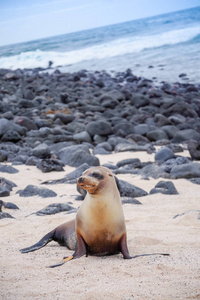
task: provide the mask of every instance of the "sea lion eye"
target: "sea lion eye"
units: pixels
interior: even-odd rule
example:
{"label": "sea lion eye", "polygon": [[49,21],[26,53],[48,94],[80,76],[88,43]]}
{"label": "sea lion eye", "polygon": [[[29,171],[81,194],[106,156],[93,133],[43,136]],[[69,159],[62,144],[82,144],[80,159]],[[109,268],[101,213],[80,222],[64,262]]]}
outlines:
{"label": "sea lion eye", "polygon": [[100,180],[104,179],[104,178],[100,173],[94,172],[91,174],[91,176],[96,178]]}

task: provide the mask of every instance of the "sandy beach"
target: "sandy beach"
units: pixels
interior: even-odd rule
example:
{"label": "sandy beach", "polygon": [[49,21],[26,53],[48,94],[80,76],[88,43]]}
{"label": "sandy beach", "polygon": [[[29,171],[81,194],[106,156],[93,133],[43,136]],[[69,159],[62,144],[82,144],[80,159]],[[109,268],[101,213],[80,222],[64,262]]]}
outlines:
{"label": "sandy beach", "polygon": [[[78,195],[75,184],[59,184],[46,186],[57,193],[57,197],[45,199],[37,196],[26,198],[20,197],[16,192],[30,184],[39,186],[43,181],[62,178],[75,168],[65,166],[65,172],[53,172],[44,174],[34,166],[21,165],[16,167],[20,172],[16,174],[1,173],[2,177],[12,181],[17,185],[8,197],[2,200],[15,203],[20,209],[16,210],[2,209],[10,214],[16,219],[0,219],[0,231],[1,245],[0,258],[1,280],[0,299],[4,300],[39,299],[57,300],[72,299],[82,299],[86,300],[107,299],[125,300],[134,299],[200,299],[200,236],[199,204],[200,186],[183,179],[172,180],[179,194],[173,195],[156,194],[138,198],[143,205],[123,204],[127,230],[129,251],[131,255],[162,252],[171,254],[168,256],[147,256],[125,261],[121,254],[104,257],[84,257],[67,263],[61,267],[53,269],[46,268],[50,265],[61,261],[64,256],[72,255],[72,251],[60,246],[54,242],[39,250],[28,254],[21,254],[19,249],[32,245],[36,242],[45,234],[57,226],[76,217],[74,213],[70,214],[63,212],[53,215],[37,216],[33,213],[52,203],[64,203],[71,202],[74,207],[79,207],[81,202],[73,199]],[[143,162],[154,161],[154,154],[148,154],[144,152],[126,152],[107,155],[98,155],[101,164],[108,163],[114,164],[125,158],[138,158]],[[138,175],[118,175],[119,179],[125,180],[149,192],[161,178],[157,179],[143,180]],[[184,212],[189,212],[174,219],[173,217]]]}
{"label": "sandy beach", "polygon": [[[200,7],[198,1],[160,1],[78,1],[20,1],[11,6],[9,1],[2,1],[0,12],[1,33],[0,46],[0,242],[0,300],[185,300],[200,299],[200,79]],[[117,190],[111,174],[94,172],[78,181],[93,194],[79,212],[80,217],[77,227],[89,253],[123,253],[107,256],[86,256],[71,260],[56,268],[48,268],[63,263],[63,257],[72,256],[74,252],[53,241],[37,251],[25,253],[48,233],[55,240],[65,241],[70,236],[54,228],[76,218],[76,213],[84,200],[77,190],[76,179],[91,166],[105,166],[113,170],[122,200],[127,236],[128,249],[132,259],[123,259],[123,255],[129,258],[125,243],[124,221]],[[98,198],[98,206],[93,203],[94,198]],[[102,202],[102,195],[106,195]]]}

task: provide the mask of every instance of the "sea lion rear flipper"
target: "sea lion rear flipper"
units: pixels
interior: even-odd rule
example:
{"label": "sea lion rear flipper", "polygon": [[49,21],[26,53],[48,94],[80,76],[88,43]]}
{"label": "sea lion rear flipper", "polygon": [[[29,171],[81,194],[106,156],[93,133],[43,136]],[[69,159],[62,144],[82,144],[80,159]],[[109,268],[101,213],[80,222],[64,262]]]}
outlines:
{"label": "sea lion rear flipper", "polygon": [[42,239],[35,244],[29,247],[21,249],[20,250],[21,253],[26,253],[35,251],[43,247],[53,240],[53,235],[54,237],[55,228],[54,230],[45,235]]}
{"label": "sea lion rear flipper", "polygon": [[163,256],[170,256],[170,254],[168,253],[152,253],[150,254],[142,254],[133,256],[132,258],[136,258],[146,256],[162,255]]}
{"label": "sea lion rear flipper", "polygon": [[64,257],[62,262],[60,263],[58,263],[54,265],[49,266],[49,268],[54,268],[60,266],[61,266],[67,262],[68,261],[73,259],[74,258],[73,255],[72,256],[66,257]]}
{"label": "sea lion rear flipper", "polygon": [[87,251],[86,244],[84,240],[81,235],[77,233],[77,247],[73,255],[72,255],[68,257],[64,257],[62,262],[54,265],[49,266],[49,268],[54,268],[60,266],[73,259],[76,259],[81,257],[85,255],[87,255]]}

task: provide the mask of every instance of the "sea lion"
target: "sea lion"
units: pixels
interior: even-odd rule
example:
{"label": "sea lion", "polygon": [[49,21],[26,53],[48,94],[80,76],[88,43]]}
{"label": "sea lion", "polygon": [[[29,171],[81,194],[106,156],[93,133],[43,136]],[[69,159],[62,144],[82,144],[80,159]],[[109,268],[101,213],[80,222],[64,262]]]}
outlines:
{"label": "sea lion", "polygon": [[87,190],[87,194],[76,215],[76,219],[65,223],[59,226],[47,234],[37,243],[30,247],[19,250],[23,253],[34,251],[40,249],[53,240],[58,242],[61,245],[67,246],[71,250],[75,250],[74,254],[69,258],[73,259],[78,258],[86,254],[101,255],[108,255],[122,252],[124,259],[131,258],[128,252],[125,221],[120,196],[116,183],[115,178],[111,171],[105,167],[94,167],[87,170],[78,178],[77,183],[83,189]]}
{"label": "sea lion", "polygon": [[85,254],[103,255],[107,255],[122,252],[124,259],[131,258],[128,251],[124,213],[123,212],[119,191],[116,184],[115,177],[109,169],[105,167],[96,167],[86,170],[77,182],[79,186],[87,191],[86,196],[76,215],[76,231],[78,246],[72,258],[78,258]]}
{"label": "sea lion", "polygon": [[23,253],[34,251],[40,249],[53,240],[58,242],[61,245],[67,246],[71,250],[75,250],[74,254],[64,258],[62,262],[49,267],[54,267],[59,266],[72,259],[75,259],[88,254],[100,256],[122,253],[124,259],[129,259],[145,255],[130,256],[127,245],[127,238],[124,214],[120,197],[115,178],[112,172],[106,167],[99,166],[90,168],[83,173],[81,177],[78,178],[77,183],[79,187],[85,189],[87,192],[86,196],[76,215],[75,220],[62,224],[47,234],[37,243],[30,247],[19,250]]}

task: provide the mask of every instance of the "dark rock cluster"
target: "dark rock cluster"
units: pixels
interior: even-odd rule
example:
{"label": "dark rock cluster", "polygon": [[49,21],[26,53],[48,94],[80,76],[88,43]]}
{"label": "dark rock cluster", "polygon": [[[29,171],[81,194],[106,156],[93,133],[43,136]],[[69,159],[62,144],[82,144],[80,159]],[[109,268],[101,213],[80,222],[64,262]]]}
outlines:
{"label": "dark rock cluster", "polygon": [[[165,82],[155,85],[153,81],[133,75],[132,70],[110,74],[104,71],[89,72],[84,70],[74,73],[62,73],[57,70],[52,73],[43,72],[39,69],[28,69],[12,71],[0,68],[0,162],[10,162],[13,166],[0,164],[0,172],[19,172],[14,166],[20,164],[35,165],[43,172],[62,171],[65,164],[76,168],[76,170],[65,177],[56,181],[44,183],[70,182],[74,183],[76,178],[87,168],[100,165],[99,160],[95,155],[100,154],[109,154],[113,152],[136,151],[145,151],[149,153],[155,153],[155,163],[141,163],[140,160],[132,159],[119,162],[116,166],[109,166],[115,174],[140,174],[145,180],[149,177],[170,179],[185,178],[192,180],[200,178],[200,119],[200,84],[179,83],[171,84]],[[130,201],[129,197],[135,197],[133,192],[140,192],[143,196],[146,192],[129,186],[121,181],[121,196],[126,198],[123,202]],[[162,192],[172,194],[178,192],[170,182],[166,183],[161,182],[150,193]],[[9,184],[2,181],[0,192],[2,196],[9,195]],[[33,194],[42,192],[30,185],[23,191],[18,192],[23,195],[27,193]],[[183,157],[178,154],[185,149],[189,149],[190,157]],[[155,146],[163,146],[157,152]]]}
{"label": "dark rock cluster", "polygon": [[174,144],[184,143],[188,144],[192,159],[199,159],[200,135],[200,86],[189,84],[171,84],[164,82],[157,86],[150,80],[134,76],[130,70],[111,75],[103,71],[91,73],[85,70],[74,73],[61,73],[57,70],[52,73],[41,73],[39,69],[10,71],[5,69],[0,69],[0,162],[9,161],[14,165],[19,164],[36,165],[44,172],[55,171],[62,171],[65,164],[76,167],[84,163],[94,166],[99,164],[99,160],[92,154],[107,154],[113,151],[146,151],[151,153],[154,149],[153,145],[166,145],[172,152],[165,154],[172,157],[175,148]]}
{"label": "dark rock cluster", "polygon": [[14,203],[8,202],[7,202],[0,200],[0,219],[9,218],[13,218],[13,216],[6,212],[4,212],[2,211],[2,207],[9,209],[13,209],[14,210],[19,209]]}
{"label": "dark rock cluster", "polygon": [[31,197],[37,195],[43,198],[45,198],[54,197],[58,195],[54,192],[46,188],[38,188],[37,186],[29,185],[23,190],[20,190],[16,192],[22,197]]}

